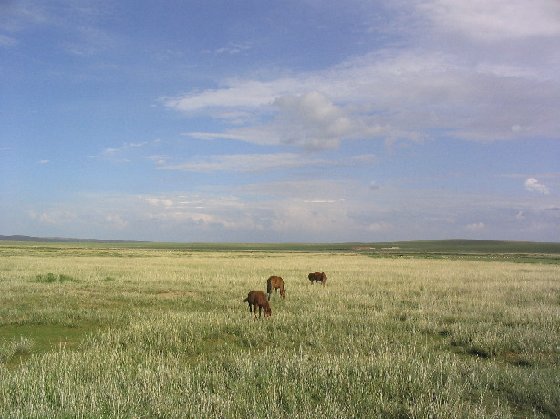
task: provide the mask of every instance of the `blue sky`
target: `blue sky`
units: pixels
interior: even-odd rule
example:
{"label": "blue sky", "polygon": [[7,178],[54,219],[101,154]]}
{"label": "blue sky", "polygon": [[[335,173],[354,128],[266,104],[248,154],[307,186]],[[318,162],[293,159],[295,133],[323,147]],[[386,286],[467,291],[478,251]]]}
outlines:
{"label": "blue sky", "polygon": [[165,241],[317,242],[378,241],[454,238],[559,241],[560,235],[560,3],[555,0],[397,0],[389,2],[357,0],[237,1],[68,1],[10,0],[0,2],[0,234]]}

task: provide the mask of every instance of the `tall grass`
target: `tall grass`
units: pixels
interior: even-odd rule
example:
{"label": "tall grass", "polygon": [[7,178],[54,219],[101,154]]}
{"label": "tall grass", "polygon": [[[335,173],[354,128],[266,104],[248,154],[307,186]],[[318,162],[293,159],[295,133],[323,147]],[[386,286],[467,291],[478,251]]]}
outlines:
{"label": "tall grass", "polygon": [[[0,417],[342,417],[553,417],[560,414],[560,267],[556,265],[435,260],[375,259],[355,254],[232,252],[191,252],[169,249],[71,249],[45,253],[21,254],[0,258],[0,352],[22,338],[34,343],[17,356],[8,352],[0,361]],[[273,295],[271,319],[254,321],[242,300],[250,289],[264,289],[267,276],[280,274],[286,282],[286,300]],[[328,272],[327,287],[311,285],[305,276],[315,269]],[[56,281],[37,281],[51,276]]]}

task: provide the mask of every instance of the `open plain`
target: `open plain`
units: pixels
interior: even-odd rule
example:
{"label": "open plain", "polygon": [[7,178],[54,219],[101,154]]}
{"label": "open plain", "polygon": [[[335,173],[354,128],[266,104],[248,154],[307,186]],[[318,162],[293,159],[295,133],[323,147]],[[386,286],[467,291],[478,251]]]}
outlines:
{"label": "open plain", "polygon": [[[268,417],[272,418],[349,417],[558,417],[560,413],[560,255],[553,253],[494,253],[496,249],[421,252],[388,246],[382,249],[369,246],[325,247],[239,247],[121,244],[0,242],[0,417]],[[254,320],[243,300],[249,290],[266,290],[266,279],[272,275],[283,276],[287,297],[271,296],[272,317]],[[316,271],[325,271],[329,277],[325,287],[308,282],[307,274]]]}

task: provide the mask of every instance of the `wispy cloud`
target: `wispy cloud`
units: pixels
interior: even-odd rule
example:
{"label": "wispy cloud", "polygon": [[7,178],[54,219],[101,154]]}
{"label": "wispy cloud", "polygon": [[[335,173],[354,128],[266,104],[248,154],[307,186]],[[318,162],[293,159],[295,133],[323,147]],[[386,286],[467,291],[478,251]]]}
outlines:
{"label": "wispy cloud", "polygon": [[11,33],[18,33],[25,30],[30,27],[34,27],[38,25],[49,24],[53,21],[52,17],[48,12],[46,6],[40,2],[28,1],[23,1],[19,2],[3,2],[0,6],[0,27],[1,29]]}
{"label": "wispy cloud", "polygon": [[376,160],[375,156],[371,154],[356,156],[344,159],[332,160],[314,157],[306,154],[292,153],[271,153],[269,154],[247,154],[217,155],[194,159],[186,162],[178,163],[172,163],[168,162],[168,158],[163,158],[159,157],[154,159],[158,168],[165,170],[174,170],[207,173],[208,172],[240,172],[245,173],[292,169],[320,167],[320,168],[349,166],[373,164]]}
{"label": "wispy cloud", "polygon": [[136,142],[126,142],[119,146],[115,147],[108,147],[102,150],[99,155],[90,157],[123,163],[127,163],[131,161],[130,154],[137,150],[144,149],[150,147],[156,146],[161,143],[161,140],[157,139],[156,140]]}
{"label": "wispy cloud", "polygon": [[109,12],[106,4],[102,7],[91,2],[74,2],[70,3],[60,2],[52,2],[48,3],[35,0],[28,0],[16,2],[8,2],[8,5],[0,5],[0,29],[8,34],[0,34],[0,46],[17,46],[19,37],[29,31],[45,28],[53,28],[72,34],[63,41],[56,45],[62,50],[70,54],[83,56],[95,54],[115,46],[115,36],[102,28],[101,21]]}
{"label": "wispy cloud", "polygon": [[91,56],[107,50],[115,46],[117,43],[115,36],[98,27],[92,26],[84,26],[76,29],[76,36],[71,40],[66,42],[62,45],[65,51],[73,55],[86,57],[87,56]]}
{"label": "wispy cloud", "polygon": [[293,153],[280,153],[276,154],[247,154],[211,156],[177,164],[163,164],[158,167],[166,170],[177,170],[197,172],[231,171],[246,172],[257,172],[265,170],[274,170],[301,167],[307,164],[315,165],[322,164],[320,160],[311,160],[307,162],[303,160],[300,155]]}
{"label": "wispy cloud", "polygon": [[319,204],[332,204],[345,201],[345,199],[336,200],[334,199],[313,199],[309,200],[305,200],[303,201],[304,203]]}
{"label": "wispy cloud", "polygon": [[16,45],[17,44],[17,40],[11,36],[3,35],[0,34],[0,47],[12,47]]}
{"label": "wispy cloud", "polygon": [[234,55],[246,52],[250,50],[254,45],[250,42],[229,42],[226,46],[216,49],[214,52],[219,55]]}

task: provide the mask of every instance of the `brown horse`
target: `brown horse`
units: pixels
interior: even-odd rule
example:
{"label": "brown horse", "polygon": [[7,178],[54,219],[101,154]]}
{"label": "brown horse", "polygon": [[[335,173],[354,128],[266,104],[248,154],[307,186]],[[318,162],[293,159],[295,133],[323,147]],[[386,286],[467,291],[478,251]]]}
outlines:
{"label": "brown horse", "polygon": [[277,292],[278,288],[280,290],[280,294],[282,298],[285,298],[285,290],[284,281],[281,277],[277,276],[272,276],[268,278],[267,283],[267,288],[268,300],[270,300],[272,295],[272,291]]}
{"label": "brown horse", "polygon": [[328,278],[324,272],[312,272],[314,273],[309,273],[308,278],[311,282],[313,285],[315,281],[317,282],[321,282],[324,287]]}
{"label": "brown horse", "polygon": [[261,312],[263,308],[265,317],[271,316],[271,309],[267,299],[265,293],[261,291],[250,291],[247,297],[243,301],[248,303],[249,307],[249,311],[253,313],[256,320],[256,311],[258,306],[259,314],[259,319],[262,314]]}

